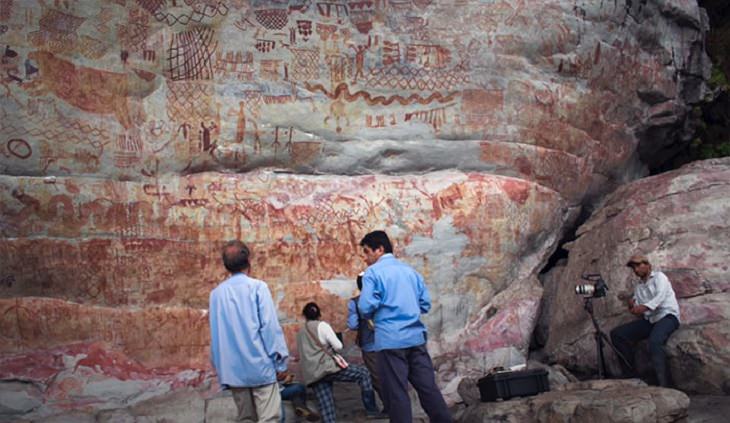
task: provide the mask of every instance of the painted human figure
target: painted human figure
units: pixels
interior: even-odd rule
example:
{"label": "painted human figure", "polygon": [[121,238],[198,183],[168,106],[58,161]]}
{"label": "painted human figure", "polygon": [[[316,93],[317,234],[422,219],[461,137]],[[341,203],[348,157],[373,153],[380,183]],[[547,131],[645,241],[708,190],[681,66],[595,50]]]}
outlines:
{"label": "painted human figure", "polygon": [[244,106],[244,102],[239,102],[239,106],[237,122],[236,139],[236,143],[243,143],[245,138],[246,126],[246,119]]}
{"label": "painted human figure", "polygon": [[211,141],[211,131],[217,129],[217,125],[211,121],[210,126],[206,126],[204,121],[200,123],[201,129],[202,151],[210,151],[215,147]]}
{"label": "painted human figure", "polygon": [[353,76],[353,84],[357,83],[358,77],[359,76],[365,80],[364,70],[365,52],[370,48],[371,44],[370,38],[368,38],[368,43],[365,45],[351,45],[349,46],[355,50],[355,66],[356,70]]}

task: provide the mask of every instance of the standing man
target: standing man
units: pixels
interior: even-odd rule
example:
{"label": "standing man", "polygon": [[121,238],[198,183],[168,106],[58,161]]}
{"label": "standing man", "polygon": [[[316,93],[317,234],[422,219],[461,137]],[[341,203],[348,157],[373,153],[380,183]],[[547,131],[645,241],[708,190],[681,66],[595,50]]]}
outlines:
{"label": "standing man", "polygon": [[[370,373],[373,387],[385,406],[385,400],[381,388],[378,373],[377,359],[378,353],[375,349],[375,338],[374,325],[372,320],[366,318],[359,310],[358,303],[360,297],[359,295],[352,298],[348,301],[348,310],[347,325],[349,329],[357,332],[356,343],[361,349],[363,361],[365,365]],[[361,272],[357,277],[356,281],[359,293],[362,291],[362,279],[365,272]],[[387,415],[387,406],[382,413]]]}
{"label": "standing man", "polygon": [[426,348],[426,328],[420,320],[420,314],[429,312],[431,306],[430,297],[421,275],[408,265],[396,259],[392,253],[392,245],[385,231],[374,231],[366,235],[360,242],[368,267],[363,276],[362,290],[358,303],[359,308],[366,318],[373,318],[375,327],[375,350],[379,351],[378,362],[378,372],[387,410],[392,423],[407,423],[412,421],[411,403],[408,394],[408,381],[416,389],[421,405],[433,423],[452,423],[452,418],[435,380],[433,364]]}
{"label": "standing man", "polygon": [[[666,275],[658,271],[652,271],[652,267],[646,256],[638,254],[629,259],[627,266],[632,268],[634,273],[639,279],[635,287],[634,294],[628,301],[628,308],[631,313],[641,318],[617,327],[611,331],[611,340],[620,353],[633,365],[634,361],[634,352],[633,345],[638,341],[649,338],[649,348],[652,362],[657,378],[658,385],[665,387],[669,386],[664,345],[671,334],[678,328],[680,312],[674,291]],[[624,372],[632,375],[632,369],[628,367],[621,361]]]}
{"label": "standing man", "polygon": [[217,372],[219,382],[224,389],[231,389],[238,412],[237,421],[247,421],[270,423],[279,423],[281,400],[277,382],[277,373],[287,370],[288,349],[276,313],[270,291],[264,282],[247,276],[250,270],[250,252],[247,246],[239,241],[229,241],[222,251],[223,264],[232,275],[210,293],[209,316],[211,335],[211,361]]}

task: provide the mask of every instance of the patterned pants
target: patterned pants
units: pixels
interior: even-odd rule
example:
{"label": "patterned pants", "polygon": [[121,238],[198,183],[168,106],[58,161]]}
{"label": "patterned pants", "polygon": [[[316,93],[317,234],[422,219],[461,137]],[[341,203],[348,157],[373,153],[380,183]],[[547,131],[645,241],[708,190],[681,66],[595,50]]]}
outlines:
{"label": "patterned pants", "polygon": [[375,399],[370,373],[364,366],[356,365],[351,364],[345,369],[325,377],[311,386],[318,400],[321,418],[324,423],[334,423],[336,420],[336,412],[332,387],[332,383],[336,381],[341,382],[356,382],[360,385],[363,404],[368,414],[375,414],[378,412]]}

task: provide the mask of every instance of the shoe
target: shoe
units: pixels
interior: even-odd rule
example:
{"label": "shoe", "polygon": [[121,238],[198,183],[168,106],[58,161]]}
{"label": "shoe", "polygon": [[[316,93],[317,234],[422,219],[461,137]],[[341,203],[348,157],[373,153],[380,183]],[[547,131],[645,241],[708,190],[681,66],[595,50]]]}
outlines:
{"label": "shoe", "polygon": [[299,417],[303,418],[307,421],[314,422],[319,421],[321,418],[319,414],[307,408],[303,407],[295,407],[295,414]]}

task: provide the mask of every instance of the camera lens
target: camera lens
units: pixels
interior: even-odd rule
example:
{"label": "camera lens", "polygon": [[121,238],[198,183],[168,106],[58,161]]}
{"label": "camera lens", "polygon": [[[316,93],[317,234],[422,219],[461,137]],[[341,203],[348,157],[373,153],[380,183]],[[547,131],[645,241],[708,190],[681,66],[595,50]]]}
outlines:
{"label": "camera lens", "polygon": [[590,284],[583,284],[579,285],[576,285],[575,289],[575,293],[578,295],[589,296],[593,296],[595,290],[595,286]]}

